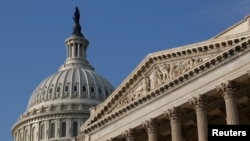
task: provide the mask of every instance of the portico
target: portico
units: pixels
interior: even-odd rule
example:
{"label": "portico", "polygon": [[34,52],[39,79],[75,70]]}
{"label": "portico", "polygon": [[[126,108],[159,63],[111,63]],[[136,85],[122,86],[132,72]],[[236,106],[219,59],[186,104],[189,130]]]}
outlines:
{"label": "portico", "polygon": [[169,50],[153,53],[148,55],[110,96],[106,101],[94,109],[89,119],[85,122],[81,128],[83,136],[76,139],[78,141],[101,141],[105,140],[128,141],[184,141],[191,141],[196,140],[203,141],[207,141],[207,128],[208,124],[250,124],[250,77],[249,73],[250,67],[250,33],[248,29],[235,33],[234,28],[244,25],[249,24],[249,17],[246,17],[244,20],[209,40]]}

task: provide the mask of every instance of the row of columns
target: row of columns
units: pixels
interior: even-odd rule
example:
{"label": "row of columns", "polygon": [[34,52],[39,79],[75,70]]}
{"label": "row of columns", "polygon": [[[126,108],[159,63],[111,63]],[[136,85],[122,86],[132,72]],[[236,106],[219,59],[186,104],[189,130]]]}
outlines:
{"label": "row of columns", "polygon": [[[225,83],[223,83],[219,86],[216,87],[217,91],[222,95],[225,101],[226,113],[226,120],[228,125],[240,124],[239,123],[238,111],[235,97],[235,93],[237,89],[233,81],[229,81]],[[198,136],[198,140],[201,141],[207,141],[208,139],[208,133],[207,129],[208,124],[207,115],[206,105],[207,105],[206,95],[198,95],[197,97],[193,97],[189,102],[193,107],[196,112],[197,124]],[[170,109],[168,109],[165,113],[166,117],[170,120],[171,130],[171,135],[172,141],[182,141],[181,120],[181,112],[179,108],[178,107],[174,107]],[[155,120],[153,119],[149,119],[142,124],[145,128],[147,132],[148,136],[148,141],[158,141],[157,124]],[[127,141],[136,141],[136,135],[134,129],[127,129],[122,135],[126,140]],[[115,138],[111,138],[113,139],[107,140],[110,141],[116,141]]]}

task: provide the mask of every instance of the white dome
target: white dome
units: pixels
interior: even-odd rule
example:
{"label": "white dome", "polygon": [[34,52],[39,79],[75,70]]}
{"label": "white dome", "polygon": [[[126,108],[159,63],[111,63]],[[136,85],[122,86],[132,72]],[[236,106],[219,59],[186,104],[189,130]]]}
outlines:
{"label": "white dome", "polygon": [[89,109],[96,106],[102,102],[111,94],[114,89],[112,85],[104,78],[98,74],[94,72],[94,68],[88,63],[86,55],[87,48],[89,43],[87,39],[83,36],[79,22],[80,17],[78,8],[76,8],[73,19],[74,19],[74,25],[73,32],[70,37],[66,39],[67,58],[64,63],[57,72],[49,76],[40,83],[31,95],[26,111],[22,114],[12,128],[12,134],[15,141],[31,140],[33,141],[37,140],[42,141],[53,141],[57,140],[70,141],[80,133],[80,127],[88,118],[90,113]]}
{"label": "white dome", "polygon": [[53,105],[72,103],[86,103],[96,105],[105,100],[114,89],[112,85],[104,78],[96,73],[94,71],[82,68],[71,68],[73,69],[68,69],[56,72],[48,77],[42,81],[34,91],[30,99],[27,107],[27,111],[30,111],[34,109],[39,109],[43,106],[54,104]]}

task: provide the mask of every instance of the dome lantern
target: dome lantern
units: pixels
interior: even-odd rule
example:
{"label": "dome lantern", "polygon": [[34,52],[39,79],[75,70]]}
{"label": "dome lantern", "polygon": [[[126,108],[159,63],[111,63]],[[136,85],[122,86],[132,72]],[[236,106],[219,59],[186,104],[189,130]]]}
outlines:
{"label": "dome lantern", "polygon": [[67,58],[65,62],[59,69],[59,70],[63,70],[75,67],[79,67],[79,66],[86,69],[94,70],[94,68],[88,63],[87,58],[87,53],[86,55],[88,44],[89,46],[89,42],[84,36],[81,32],[81,26],[79,21],[80,19],[80,13],[78,8],[76,6],[73,18],[74,21],[73,32],[70,37],[65,40],[65,42],[67,50]]}

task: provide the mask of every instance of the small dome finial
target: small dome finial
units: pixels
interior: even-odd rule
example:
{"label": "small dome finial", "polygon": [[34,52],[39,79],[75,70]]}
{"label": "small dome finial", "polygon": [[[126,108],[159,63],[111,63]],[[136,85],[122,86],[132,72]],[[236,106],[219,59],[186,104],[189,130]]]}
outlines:
{"label": "small dome finial", "polygon": [[81,27],[79,21],[80,17],[80,13],[78,7],[76,7],[75,10],[73,19],[74,21],[73,33],[71,34],[74,35],[84,37],[82,33],[81,32]]}

